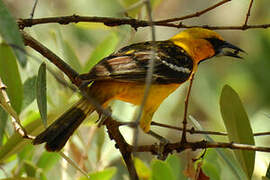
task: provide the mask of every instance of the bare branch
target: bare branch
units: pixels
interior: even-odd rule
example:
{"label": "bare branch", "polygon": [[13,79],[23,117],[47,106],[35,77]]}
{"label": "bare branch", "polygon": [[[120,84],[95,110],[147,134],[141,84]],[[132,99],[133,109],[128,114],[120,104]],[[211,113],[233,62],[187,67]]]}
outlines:
{"label": "bare branch", "polygon": [[[116,143],[115,147],[118,148],[125,162],[130,175],[130,178],[133,180],[137,180],[139,179],[137,174],[136,171],[135,167],[133,163],[133,160],[131,155],[132,151],[130,151],[130,146],[125,140],[121,133],[120,134],[119,128],[120,124],[116,121],[112,120],[111,118],[107,118],[104,122],[104,124],[106,127],[108,131],[108,136],[109,134],[110,139],[114,140]],[[137,149],[136,146],[135,149]],[[132,147],[134,147],[133,145]]]}
{"label": "bare branch", "polygon": [[185,101],[184,113],[183,122],[182,121],[183,125],[183,128],[181,141],[182,143],[186,143],[187,141],[186,136],[187,120],[188,107],[190,95],[193,82],[193,81],[195,74],[196,73],[192,73],[190,79],[190,84],[189,84],[187,93]]}
{"label": "bare branch", "polygon": [[[17,22],[19,26],[20,29],[24,29],[25,27],[29,27],[40,24],[57,23],[64,25],[65,24],[83,22],[91,22],[102,23],[107,26],[112,26],[129,25],[135,29],[139,28],[140,27],[145,27],[149,26],[149,22],[148,21],[133,19],[123,18],[119,18],[97,17],[90,17],[84,16],[72,15],[72,16],[50,17],[46,18],[28,19],[19,19]],[[238,26],[222,26],[200,25],[186,25],[182,23],[174,24],[176,23],[171,23],[155,22],[154,20],[153,25],[158,26],[180,28],[189,28],[198,27],[207,28],[213,30],[239,30],[256,29],[261,28],[259,29],[269,28],[270,24],[250,25],[242,26],[244,25]]]}
{"label": "bare branch", "polygon": [[248,10],[246,16],[245,21],[243,26],[246,26],[248,22],[249,17],[250,17],[251,8],[253,4],[253,0],[250,0],[250,2]]}
{"label": "bare branch", "polygon": [[[229,133],[221,132],[213,131],[209,131],[195,130],[195,128],[193,127],[189,129],[186,129],[186,133],[187,132],[191,134],[201,134],[214,135],[227,136],[228,134]],[[151,125],[156,126],[172,129],[176,130],[181,131],[184,129],[179,127],[169,125],[167,124],[160,123],[152,121],[151,124]],[[257,137],[261,136],[265,136],[270,135],[270,132],[257,132],[259,133],[254,133],[253,136]],[[121,125],[128,125],[132,127],[134,125],[130,123],[121,123]]]}
{"label": "bare branch", "polygon": [[[155,57],[155,51],[153,46],[152,48],[152,52],[151,57],[149,61],[147,72],[145,79],[145,86],[143,98],[139,108],[139,112],[135,120],[135,124],[137,125],[134,132],[134,144],[135,148],[136,148],[138,140],[138,125],[142,115],[144,106],[145,106],[150,90],[150,89],[152,82],[152,78],[154,70]],[[149,24],[151,28],[152,41],[154,42],[156,41],[155,32],[155,28],[153,24],[152,13],[150,2],[149,0],[146,0],[145,3],[146,6],[149,19]]]}
{"label": "bare branch", "polygon": [[174,18],[162,20],[157,21],[154,23],[165,23],[179,21],[189,19],[194,17],[198,17],[218,7],[232,0],[224,0],[220,2],[203,10],[196,12],[195,13],[184,16],[178,18]]}
{"label": "bare branch", "polygon": [[38,0],[33,0],[35,1],[33,6],[32,11],[30,15],[30,19],[33,19],[35,10],[38,2]]}
{"label": "bare branch", "polygon": [[24,138],[29,139],[34,139],[34,136],[28,135],[27,131],[24,129],[20,122],[20,121],[19,117],[15,111],[10,105],[10,103],[9,98],[7,94],[6,89],[7,88],[0,78],[0,104],[6,112],[10,114],[11,116],[11,120],[14,128],[16,132]]}
{"label": "bare branch", "polygon": [[79,74],[60,58],[55,54],[43,45],[28,34],[26,32],[22,31],[22,35],[24,39],[24,42],[26,46],[29,46],[34,49],[42,55],[48,59],[54,64],[63,72],[68,76],[72,83],[76,85],[76,86],[80,86],[81,84],[81,82],[77,78]]}

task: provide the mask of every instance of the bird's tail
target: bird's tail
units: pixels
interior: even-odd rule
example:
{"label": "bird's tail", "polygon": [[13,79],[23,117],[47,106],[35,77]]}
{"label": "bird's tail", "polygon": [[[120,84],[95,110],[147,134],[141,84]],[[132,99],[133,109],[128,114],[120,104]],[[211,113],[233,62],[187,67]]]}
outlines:
{"label": "bird's tail", "polygon": [[86,117],[94,111],[94,107],[84,98],[83,98],[62,115],[45,130],[40,134],[33,140],[33,144],[37,144],[46,143],[46,149],[49,151],[57,151],[61,150],[68,140],[69,138],[79,126]]}

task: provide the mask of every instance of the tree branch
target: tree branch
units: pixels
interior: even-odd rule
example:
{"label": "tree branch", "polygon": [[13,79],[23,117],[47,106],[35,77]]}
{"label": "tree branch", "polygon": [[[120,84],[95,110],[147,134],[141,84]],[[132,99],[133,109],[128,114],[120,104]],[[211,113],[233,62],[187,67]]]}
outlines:
{"label": "tree branch", "polygon": [[[201,134],[214,135],[227,136],[228,134],[229,133],[221,132],[213,131],[209,131],[195,130],[195,128],[193,127],[189,129],[186,129],[186,133],[187,132],[191,134]],[[183,128],[169,125],[167,124],[160,123],[152,121],[151,124],[151,125],[156,126],[172,129],[180,131],[183,131]],[[270,135],[270,132],[260,132],[256,133],[253,133],[253,136],[257,137],[260,136],[265,136]],[[133,124],[128,123],[127,125],[133,126]],[[121,123],[121,125],[126,125],[126,123]]]}
{"label": "tree branch", "polygon": [[[20,29],[24,29],[26,27],[31,27],[35,25],[41,24],[56,23],[64,25],[71,23],[86,22],[91,22],[102,23],[107,26],[112,26],[129,25],[135,29],[139,28],[140,27],[145,27],[149,26],[149,22],[147,21],[134,19],[122,18],[97,17],[94,16],[92,17],[73,15],[72,16],[50,17],[45,18],[27,19],[21,19],[17,20]],[[186,25],[182,23],[169,23],[163,22],[153,21],[153,25],[158,26],[180,28],[189,28],[198,27],[207,28],[213,30],[239,30],[256,29],[261,28],[261,29],[270,27],[270,24],[249,25],[233,26],[222,26],[200,25]]]}

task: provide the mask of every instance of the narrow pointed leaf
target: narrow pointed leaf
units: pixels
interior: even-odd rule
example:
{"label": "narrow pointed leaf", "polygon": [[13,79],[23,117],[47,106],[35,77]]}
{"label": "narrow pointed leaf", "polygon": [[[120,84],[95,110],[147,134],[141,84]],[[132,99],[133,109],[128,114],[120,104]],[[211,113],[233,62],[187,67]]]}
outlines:
{"label": "narrow pointed leaf", "polygon": [[46,128],[47,124],[47,100],[46,83],[46,64],[44,63],[42,63],[39,68],[38,73],[36,84],[36,95],[38,107],[41,117],[43,123]]}
{"label": "narrow pointed leaf", "polygon": [[[222,90],[220,101],[220,107],[221,113],[225,126],[227,130],[229,139],[230,141],[238,143],[254,145],[255,143],[249,119],[240,99],[237,93],[229,86],[225,85]],[[248,177],[251,178],[254,169],[255,157],[255,152],[253,151],[236,150],[234,151],[236,159],[239,161],[242,168]]]}
{"label": "narrow pointed leaf", "polygon": [[7,89],[6,89],[11,105],[18,114],[21,110],[22,106],[23,94],[23,89],[21,80],[16,59],[10,47],[5,44],[0,44],[0,76],[3,82],[7,87]]}
{"label": "narrow pointed leaf", "polygon": [[2,36],[6,43],[7,43],[13,47],[13,50],[20,63],[22,67],[25,67],[26,63],[26,56],[24,50],[25,48],[22,37],[20,33],[16,22],[5,5],[2,0],[0,0],[0,35]]}
{"label": "narrow pointed leaf", "polygon": [[140,179],[149,179],[151,176],[151,171],[149,167],[141,160],[140,159],[135,157],[134,159],[134,163],[136,171]]}

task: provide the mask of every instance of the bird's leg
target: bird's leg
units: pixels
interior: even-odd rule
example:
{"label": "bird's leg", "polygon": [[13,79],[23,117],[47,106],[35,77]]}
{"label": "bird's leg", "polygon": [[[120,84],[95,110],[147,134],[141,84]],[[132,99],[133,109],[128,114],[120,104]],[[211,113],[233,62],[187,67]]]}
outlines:
{"label": "bird's leg", "polygon": [[194,72],[191,76],[190,83],[188,89],[187,95],[185,101],[184,115],[183,122],[183,128],[181,142],[183,144],[187,142],[186,134],[187,124],[187,117],[188,107],[190,94],[192,86],[195,73]]}
{"label": "bird's leg", "polygon": [[[99,119],[95,122],[98,123],[98,127],[101,127],[104,123],[105,121],[109,116],[103,113],[99,112],[98,111],[99,117]],[[107,107],[106,110],[110,112],[112,112],[112,109],[109,107]]]}

